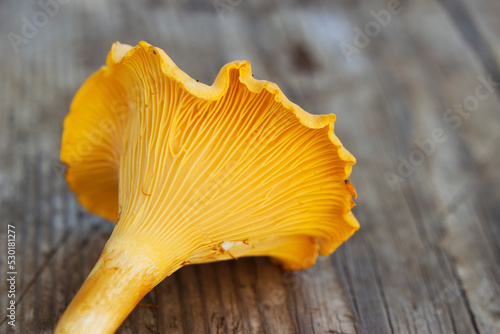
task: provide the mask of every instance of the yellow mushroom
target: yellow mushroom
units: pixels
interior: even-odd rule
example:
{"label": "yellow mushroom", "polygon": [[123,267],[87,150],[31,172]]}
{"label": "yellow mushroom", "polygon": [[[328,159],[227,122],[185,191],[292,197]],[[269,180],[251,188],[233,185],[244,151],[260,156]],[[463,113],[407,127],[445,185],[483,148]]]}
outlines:
{"label": "yellow mushroom", "polygon": [[77,194],[79,202],[91,212],[116,222],[116,226],[96,265],[58,323],[55,333],[113,333],[144,295],[165,278],[184,265],[230,259],[245,256],[269,256],[286,270],[300,270],[312,266],[318,254],[329,255],[360,227],[352,212],[354,189],[348,179],[355,159],[343,146],[334,133],[335,115],[311,115],[289,101],[274,83],[253,79],[248,61],[237,61],[224,65],[212,86],[204,85],[181,71],[163,51],[144,42],[135,47],[114,43],[107,59],[107,64],[85,82],[76,95],[64,125],[60,159],[68,166],[66,177],[70,188]]}

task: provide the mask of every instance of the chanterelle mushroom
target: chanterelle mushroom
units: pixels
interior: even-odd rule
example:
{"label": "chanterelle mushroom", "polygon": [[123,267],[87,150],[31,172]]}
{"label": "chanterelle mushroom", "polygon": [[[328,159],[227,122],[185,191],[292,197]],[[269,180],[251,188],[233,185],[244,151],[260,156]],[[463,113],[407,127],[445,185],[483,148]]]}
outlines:
{"label": "chanterelle mushroom", "polygon": [[56,333],[110,333],[115,331],[144,295],[162,280],[184,265],[249,256],[269,256],[288,270],[304,269],[314,265],[317,254],[328,255],[360,227],[351,210],[355,191],[348,179],[355,158],[345,149],[334,133],[334,115],[311,115],[289,101],[275,84],[253,79],[248,61],[236,61],[223,66],[212,87],[199,83],[180,70],[163,51],[141,41],[137,47],[114,43],[107,59],[107,65],[87,80],[76,95],[64,124],[61,158],[68,166],[67,181],[82,205],[92,212],[118,222],[96,265],[58,323]]}

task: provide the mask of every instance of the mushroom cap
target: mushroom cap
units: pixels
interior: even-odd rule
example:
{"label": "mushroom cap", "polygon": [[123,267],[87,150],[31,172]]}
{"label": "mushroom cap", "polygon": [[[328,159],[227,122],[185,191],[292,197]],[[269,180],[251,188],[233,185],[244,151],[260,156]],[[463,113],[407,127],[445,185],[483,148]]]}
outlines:
{"label": "mushroom cap", "polygon": [[304,269],[314,264],[317,254],[328,255],[358,229],[359,225],[351,210],[356,193],[348,178],[356,159],[342,146],[334,131],[335,115],[312,115],[288,100],[276,84],[253,78],[249,61],[235,61],[223,66],[211,87],[198,82],[179,69],[163,50],[142,42],[135,47],[118,43],[113,44],[105,65],[86,81],[75,96],[65,121],[61,149],[61,160],[67,165],[66,180],[81,204],[92,212],[117,223],[117,228],[125,234],[146,242],[159,253],[167,249],[176,250],[172,256],[183,264],[215,261],[244,256],[270,256],[288,269]]}

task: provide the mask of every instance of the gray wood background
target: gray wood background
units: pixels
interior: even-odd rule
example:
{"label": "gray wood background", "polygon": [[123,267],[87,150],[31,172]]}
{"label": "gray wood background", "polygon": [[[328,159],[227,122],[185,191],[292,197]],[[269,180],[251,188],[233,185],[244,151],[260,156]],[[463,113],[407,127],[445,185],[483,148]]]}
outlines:
{"label": "gray wood background", "polygon": [[[49,2],[4,0],[0,2],[0,297],[0,333],[49,333],[95,263],[113,227],[85,211],[68,190],[58,158],[63,120],[73,95],[87,77],[101,66],[113,41],[135,45],[141,39],[164,49],[185,72],[199,80],[210,84],[223,64],[236,59],[250,59],[256,77],[277,82],[290,99],[312,113],[337,113],[336,133],[358,160],[351,177],[359,195],[354,211],[363,227],[332,256],[319,259],[315,267],[304,272],[285,273],[262,257],[182,268],[154,289],[123,323],[120,333],[500,333],[500,154],[499,145],[500,123],[500,2],[495,0],[403,0],[394,8],[395,0],[275,1],[212,0],[208,1],[65,1],[46,7]],[[5,316],[7,304],[7,223],[16,226],[16,327],[8,326]],[[347,58],[342,49],[354,52]]]}

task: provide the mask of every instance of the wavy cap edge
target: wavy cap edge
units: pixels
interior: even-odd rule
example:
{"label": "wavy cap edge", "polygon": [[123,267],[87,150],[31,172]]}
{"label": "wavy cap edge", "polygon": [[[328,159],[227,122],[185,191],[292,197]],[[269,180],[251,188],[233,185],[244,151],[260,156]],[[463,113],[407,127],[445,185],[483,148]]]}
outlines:
{"label": "wavy cap edge", "polygon": [[[346,163],[344,177],[347,180],[357,159],[343,146],[340,140],[334,133],[334,124],[337,117],[333,114],[317,115],[309,113],[296,104],[290,101],[276,84],[268,81],[255,79],[252,74],[250,62],[243,60],[233,61],[223,66],[219,72],[213,84],[209,86],[192,78],[178,67],[166,53],[162,49],[153,46],[144,41],[140,41],[137,47],[135,47],[117,42],[114,43],[107,59],[108,71],[114,64],[119,64],[124,60],[131,57],[140,48],[150,52],[155,51],[160,57],[162,71],[168,77],[176,81],[187,91],[191,94],[199,98],[214,101],[223,97],[229,88],[230,81],[229,76],[230,70],[235,69],[239,70],[240,75],[239,79],[251,92],[259,93],[264,89],[271,93],[274,97],[275,101],[279,103],[286,109],[291,111],[303,125],[313,129],[319,129],[328,126],[328,135],[331,141],[337,149],[340,159]],[[354,191],[353,196],[357,197]]]}
{"label": "wavy cap edge", "polygon": [[[101,67],[92,77],[99,73],[105,76],[112,73],[113,67],[132,57],[140,49],[159,55],[160,63],[163,74],[179,83],[186,91],[196,97],[210,101],[214,101],[223,97],[229,88],[230,80],[230,71],[234,69],[239,70],[239,79],[252,93],[259,93],[265,89],[274,96],[274,100],[279,103],[287,110],[291,111],[297,118],[301,124],[312,129],[317,129],[328,127],[328,137],[337,150],[339,158],[345,163],[343,179],[347,181],[352,171],[352,167],[356,162],[355,158],[342,144],[340,140],[334,133],[334,124],[337,117],[333,114],[317,115],[309,113],[296,104],[290,101],[276,84],[265,80],[258,80],[253,77],[249,61],[243,60],[232,61],[221,68],[212,85],[207,85],[192,78],[178,67],[173,61],[162,49],[155,47],[144,41],[140,41],[136,47],[118,42],[113,43],[111,50],[108,54],[105,66]],[[320,255],[328,255],[360,228],[359,223],[351,210],[354,205],[353,201],[351,207],[346,206],[343,216],[344,220],[352,229],[348,236],[339,243],[332,244],[327,247],[321,247]],[[355,199],[358,195],[350,183],[347,189]],[[71,190],[75,192],[81,203],[79,194],[70,186]],[[66,130],[66,120],[63,128]]]}

